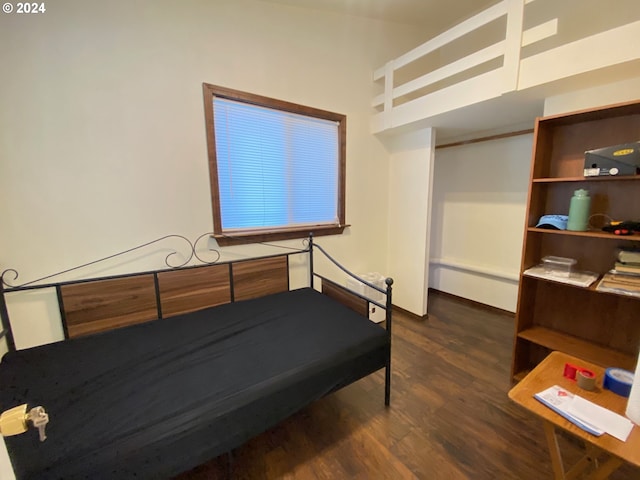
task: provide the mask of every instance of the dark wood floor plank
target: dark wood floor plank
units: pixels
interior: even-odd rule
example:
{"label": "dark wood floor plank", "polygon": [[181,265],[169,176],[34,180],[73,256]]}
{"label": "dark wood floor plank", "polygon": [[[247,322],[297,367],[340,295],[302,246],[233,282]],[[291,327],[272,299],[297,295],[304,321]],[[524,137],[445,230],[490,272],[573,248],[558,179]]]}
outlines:
{"label": "dark wood floor plank", "polygon": [[457,463],[451,462],[450,456],[441,443],[438,443],[430,430],[424,430],[417,427],[394,448],[394,452],[416,475],[420,479],[462,479],[469,478]]}
{"label": "dark wood floor plank", "polygon": [[[509,400],[506,394],[511,387],[509,368],[513,335],[513,316],[435,292],[429,292],[429,319],[418,320],[400,312],[394,313],[392,394],[390,407],[384,407],[384,373],[378,372],[316,402],[233,452],[232,480],[273,480],[277,479],[308,480],[362,479],[489,480],[537,480],[553,478],[541,422]],[[223,456],[178,477],[179,480],[226,479],[227,460]],[[559,440],[566,460],[571,463],[579,458],[583,449],[572,437],[562,435]],[[640,480],[640,470],[625,466],[609,478],[613,480]]]}

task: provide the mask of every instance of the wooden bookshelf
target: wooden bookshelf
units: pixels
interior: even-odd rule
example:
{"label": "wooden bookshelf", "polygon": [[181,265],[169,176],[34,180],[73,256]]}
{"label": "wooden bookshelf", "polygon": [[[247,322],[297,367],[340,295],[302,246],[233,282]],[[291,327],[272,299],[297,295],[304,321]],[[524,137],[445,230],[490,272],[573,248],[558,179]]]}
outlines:
{"label": "wooden bookshelf", "polygon": [[[575,258],[577,270],[594,272],[601,276],[613,268],[618,248],[640,244],[640,234],[620,236],[602,231],[601,227],[609,220],[640,220],[640,175],[613,177],[583,177],[584,151],[640,140],[640,101],[579,112],[540,118],[536,121],[527,207],[527,223],[524,233],[521,273],[541,262],[542,257],[549,255]],[[606,367],[615,366],[628,369],[634,369],[640,345],[640,298],[600,292],[595,289],[597,281],[589,288],[572,286],[560,282],[521,275],[518,297],[512,367],[512,380],[518,381],[551,351],[558,350]],[[568,214],[570,200],[574,190],[582,188],[588,190],[591,198],[590,229],[584,232],[535,228],[540,217],[547,214]]]}

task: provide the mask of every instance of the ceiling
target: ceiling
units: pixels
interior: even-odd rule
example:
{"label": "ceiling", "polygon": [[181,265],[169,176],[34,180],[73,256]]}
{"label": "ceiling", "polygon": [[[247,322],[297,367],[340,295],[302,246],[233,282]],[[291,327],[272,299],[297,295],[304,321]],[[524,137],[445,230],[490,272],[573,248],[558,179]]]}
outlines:
{"label": "ceiling", "polygon": [[497,2],[497,0],[361,0],[263,0],[265,1],[311,9],[334,12],[423,27],[432,35],[444,31],[465,19],[470,17]]}

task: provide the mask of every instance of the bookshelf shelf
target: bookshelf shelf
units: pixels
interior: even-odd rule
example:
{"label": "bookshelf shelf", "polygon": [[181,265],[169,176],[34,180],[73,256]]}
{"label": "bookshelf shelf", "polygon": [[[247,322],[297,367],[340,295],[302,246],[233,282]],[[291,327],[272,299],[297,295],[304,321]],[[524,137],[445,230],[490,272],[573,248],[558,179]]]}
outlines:
{"label": "bookshelf shelf", "polygon": [[630,370],[634,369],[636,358],[630,355],[622,353],[613,349],[601,346],[572,335],[542,327],[533,327],[519,333],[518,338],[532,342],[545,347],[550,350],[559,350],[587,361],[601,365],[613,365]]}
{"label": "bookshelf shelf", "polygon": [[620,242],[640,242],[640,233],[635,233],[631,235],[617,235],[602,231],[579,231],[557,230],[545,229],[533,227],[528,227],[526,231],[533,233],[538,233],[565,236],[572,236],[592,238],[598,238],[607,239]]}

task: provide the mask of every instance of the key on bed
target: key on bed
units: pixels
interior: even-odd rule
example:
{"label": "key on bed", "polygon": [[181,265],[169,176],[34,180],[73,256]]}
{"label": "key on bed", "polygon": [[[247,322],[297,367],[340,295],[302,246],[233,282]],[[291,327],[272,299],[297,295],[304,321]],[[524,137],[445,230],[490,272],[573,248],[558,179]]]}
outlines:
{"label": "key on bed", "polygon": [[45,428],[47,423],[49,422],[49,417],[42,406],[38,406],[31,409],[26,417],[34,424],[32,425],[37,428],[39,432],[40,441],[42,442],[46,440]]}

